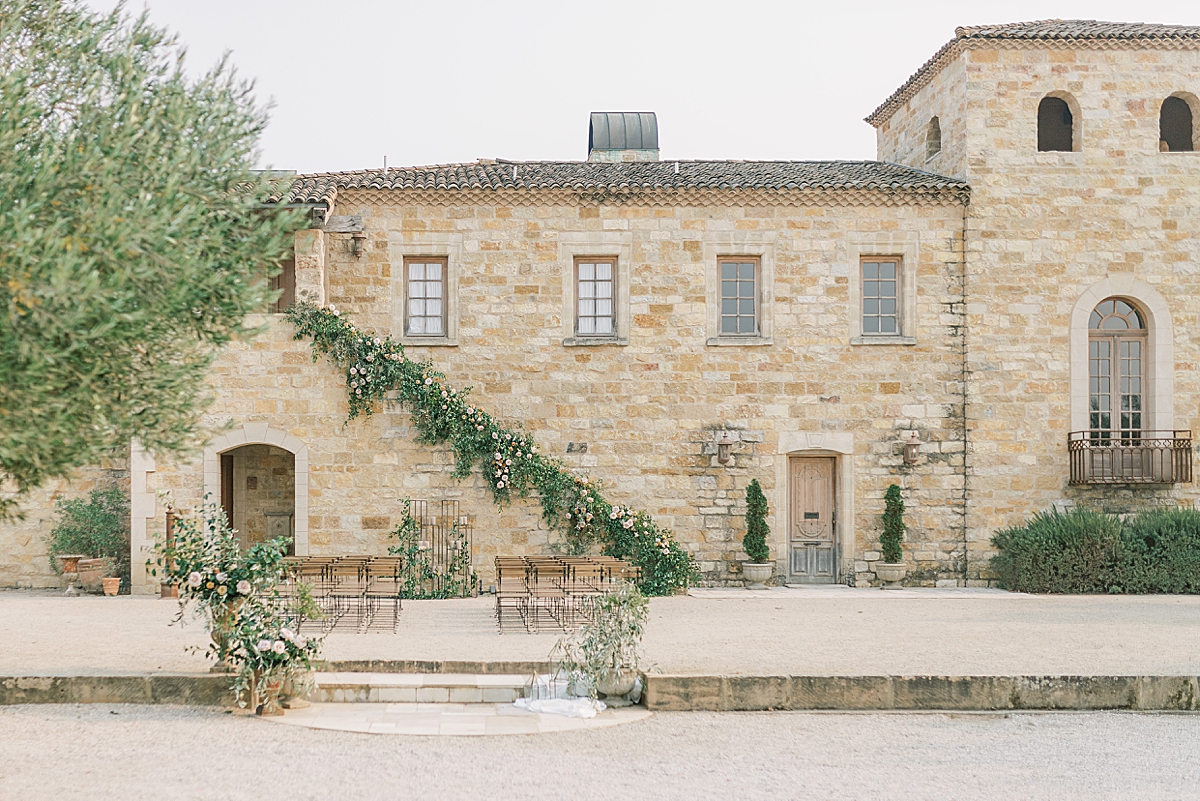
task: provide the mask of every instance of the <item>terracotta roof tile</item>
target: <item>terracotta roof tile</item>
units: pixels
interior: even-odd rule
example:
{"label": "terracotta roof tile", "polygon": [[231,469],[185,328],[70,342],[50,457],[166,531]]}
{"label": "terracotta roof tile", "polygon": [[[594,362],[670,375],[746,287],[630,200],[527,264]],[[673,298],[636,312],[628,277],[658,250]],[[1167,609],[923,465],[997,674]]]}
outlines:
{"label": "terracotta roof tile", "polygon": [[272,196],[271,202],[300,203],[331,203],[340,189],[444,191],[555,190],[630,193],[667,190],[844,190],[860,190],[915,194],[962,193],[970,189],[963,181],[894,164],[868,161],[676,161],[608,163],[598,162],[516,162],[487,160],[471,163],[397,168],[378,170],[300,175],[288,190]]}

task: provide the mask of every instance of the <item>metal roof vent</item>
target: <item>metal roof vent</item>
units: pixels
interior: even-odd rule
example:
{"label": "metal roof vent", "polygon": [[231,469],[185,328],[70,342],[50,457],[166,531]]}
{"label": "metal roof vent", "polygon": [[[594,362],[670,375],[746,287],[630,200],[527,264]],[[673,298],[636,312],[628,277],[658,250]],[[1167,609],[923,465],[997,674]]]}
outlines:
{"label": "metal roof vent", "polygon": [[654,112],[593,112],[590,119],[589,138],[589,162],[601,162],[659,161],[659,153],[657,120]]}

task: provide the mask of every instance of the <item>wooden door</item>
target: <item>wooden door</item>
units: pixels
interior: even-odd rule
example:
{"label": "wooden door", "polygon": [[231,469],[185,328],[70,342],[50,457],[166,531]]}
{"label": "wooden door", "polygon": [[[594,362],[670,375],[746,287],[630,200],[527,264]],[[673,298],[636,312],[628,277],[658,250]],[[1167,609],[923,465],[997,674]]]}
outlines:
{"label": "wooden door", "polygon": [[837,570],[836,559],[835,459],[827,457],[797,457],[789,460],[789,566],[790,580],[799,583],[835,583]]}

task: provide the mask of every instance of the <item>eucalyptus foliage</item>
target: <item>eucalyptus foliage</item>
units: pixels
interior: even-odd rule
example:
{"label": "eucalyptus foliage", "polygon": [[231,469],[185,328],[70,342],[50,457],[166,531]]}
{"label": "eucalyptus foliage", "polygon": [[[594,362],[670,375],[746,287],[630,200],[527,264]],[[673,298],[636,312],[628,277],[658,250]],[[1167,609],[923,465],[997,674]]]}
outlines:
{"label": "eucalyptus foliage", "polygon": [[296,328],[295,338],[311,340],[314,361],[323,355],[344,372],[349,402],[349,418],[373,414],[378,406],[392,397],[410,411],[419,443],[450,446],[456,458],[456,477],[465,478],[479,467],[497,505],[502,506],[536,492],[546,524],[564,534],[569,553],[584,553],[592,543],[600,542],[606,554],[629,561],[642,568],[641,590],[650,595],[664,595],[689,584],[696,575],[695,562],[667,529],[660,528],[647,512],[610,503],[602,496],[600,482],[571,472],[561,461],[542,455],[530,433],[506,427],[468,400],[470,389],[458,390],[429,362],[406,359],[403,346],[388,337],[379,337],[356,328],[340,310],[301,300],[286,313]]}
{"label": "eucalyptus foliage", "polygon": [[77,0],[0,0],[0,319],[0,480],[12,479],[22,493],[137,439],[152,451],[181,451],[188,446],[198,416],[207,369],[221,344],[247,334],[246,314],[261,309],[271,294],[265,277],[276,267],[295,213],[261,211],[270,179],[253,171],[256,141],[266,122],[265,110],[254,103],[250,88],[223,61],[197,80],[184,75],[182,48],[164,32],[118,9],[99,15]]}
{"label": "eucalyptus foliage", "polygon": [[597,695],[597,685],[613,674],[628,671],[641,672],[640,645],[648,615],[648,599],[633,585],[626,582],[615,589],[599,596],[594,600],[591,619],[572,635],[557,642],[551,656],[575,684],[582,683],[593,698]]}

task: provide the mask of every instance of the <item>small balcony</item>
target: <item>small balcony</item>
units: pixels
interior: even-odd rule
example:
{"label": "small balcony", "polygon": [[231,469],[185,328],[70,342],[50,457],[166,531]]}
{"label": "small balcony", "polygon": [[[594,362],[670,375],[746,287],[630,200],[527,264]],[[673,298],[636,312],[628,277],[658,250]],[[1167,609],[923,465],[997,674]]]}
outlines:
{"label": "small balcony", "polygon": [[1190,483],[1192,479],[1192,434],[1191,430],[1143,431],[1105,432],[1084,431],[1068,433],[1068,448],[1070,463],[1070,485],[1129,485]]}

